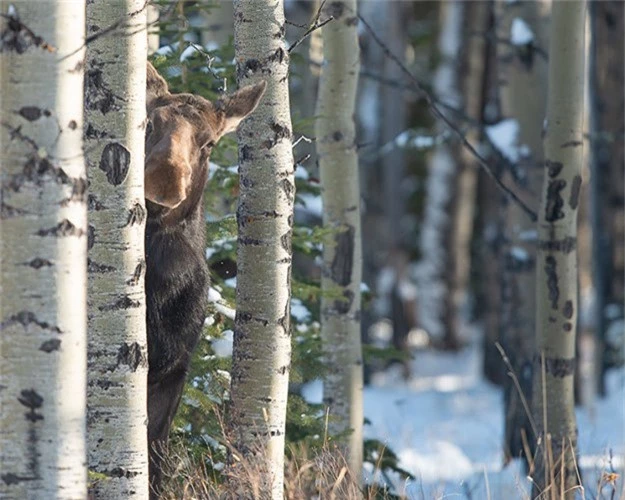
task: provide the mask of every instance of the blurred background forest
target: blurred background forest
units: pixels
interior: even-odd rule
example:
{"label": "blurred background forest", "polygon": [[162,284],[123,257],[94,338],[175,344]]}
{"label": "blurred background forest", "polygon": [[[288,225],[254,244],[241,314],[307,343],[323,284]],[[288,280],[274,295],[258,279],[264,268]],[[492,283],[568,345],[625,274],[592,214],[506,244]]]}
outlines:
{"label": "blurred background forest", "polygon": [[[502,193],[453,131],[431,114],[429,104],[414,84],[417,79],[437,106],[488,163],[494,174],[534,211],[538,210],[543,171],[542,133],[546,110],[550,1],[490,1],[361,1],[358,27],[361,58],[356,115],[363,230],[362,336],[365,356],[365,466],[378,481],[411,498],[440,498],[454,493],[467,498],[525,498],[531,488],[518,457],[524,453],[522,439],[512,430],[526,412],[517,394],[531,386],[536,300],[535,268],[536,224]],[[622,472],[625,461],[624,319],[623,36],[623,2],[589,2],[585,40],[588,52],[584,120],[583,166],[578,219],[579,306],[577,314],[576,393],[581,471],[592,498],[617,498],[623,487]],[[325,427],[319,375],[323,370],[319,332],[320,255],[322,203],[314,133],[315,106],[323,55],[321,29],[304,36],[319,11],[320,2],[286,0],[287,40],[291,45],[290,84],[297,185],[292,314],[294,337],[287,428],[288,454],[293,458],[323,445]],[[211,313],[193,365],[193,377],[176,420],[175,438],[197,458],[208,452],[207,472],[218,475],[226,458],[224,445],[210,436],[220,436],[220,409],[228,393],[234,310],[237,174],[236,138],[228,137],[212,153],[207,202],[208,238],[207,257],[212,270]],[[155,2],[150,39],[151,59],[174,91],[192,92],[213,99],[235,87],[232,2]]]}

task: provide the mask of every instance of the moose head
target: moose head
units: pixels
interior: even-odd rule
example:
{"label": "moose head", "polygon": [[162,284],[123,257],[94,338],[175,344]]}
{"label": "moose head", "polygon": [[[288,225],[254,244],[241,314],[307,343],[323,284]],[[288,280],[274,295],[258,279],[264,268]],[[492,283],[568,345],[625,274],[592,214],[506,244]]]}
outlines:
{"label": "moose head", "polygon": [[265,91],[266,83],[262,82],[244,87],[232,94],[213,102],[192,94],[173,94],[169,92],[166,82],[148,61],[147,74],[147,108],[148,122],[146,134],[145,185],[145,199],[150,215],[168,216],[172,211],[179,212],[183,217],[198,206],[207,177],[208,159],[212,148],[222,136],[235,130],[240,122],[255,110]]}

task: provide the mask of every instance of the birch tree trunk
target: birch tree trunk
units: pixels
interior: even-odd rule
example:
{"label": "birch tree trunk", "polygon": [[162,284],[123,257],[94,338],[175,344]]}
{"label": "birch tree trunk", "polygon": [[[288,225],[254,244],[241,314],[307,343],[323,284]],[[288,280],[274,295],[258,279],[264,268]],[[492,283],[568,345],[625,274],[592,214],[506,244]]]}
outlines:
{"label": "birch tree trunk", "polygon": [[159,6],[151,2],[147,7],[148,38],[148,54],[153,54],[160,48],[160,28],[159,23],[160,13]]}
{"label": "birch tree trunk", "polygon": [[606,333],[610,330],[611,324],[623,318],[624,269],[625,259],[625,215],[623,203],[625,150],[622,131],[625,127],[623,111],[624,101],[624,78],[623,57],[624,35],[624,2],[612,1],[593,2],[589,4],[591,33],[590,78],[592,150],[591,200],[593,271],[593,283],[596,295],[597,325],[597,361],[596,372],[599,393],[605,395],[605,371],[609,365],[610,339],[606,339]]}
{"label": "birch tree trunk", "polygon": [[577,213],[581,183],[583,102],[585,51],[584,39],[586,3],[582,1],[554,2],[552,9],[549,59],[547,123],[544,141],[545,163],[544,179],[538,225],[537,280],[537,352],[533,391],[534,416],[542,441],[537,453],[534,482],[537,494],[549,486],[557,492],[558,498],[574,498],[577,475],[575,462],[577,433],[574,409],[573,376],[575,364],[575,344],[578,301],[577,278]]}
{"label": "birch tree trunk", "polygon": [[88,410],[89,468],[108,477],[104,480],[95,482],[91,492],[96,499],[127,498],[131,493],[138,498],[148,498],[147,409],[147,351],[144,279],[145,272],[144,239],[146,213],[143,184],[146,106],[145,101],[147,45],[145,0],[95,0],[87,5],[88,35],[96,35],[102,28],[121,22],[118,35],[95,38],[88,46],[85,93],[86,121],[85,133],[90,191],[89,198],[89,242],[88,265],[89,287]]}
{"label": "birch tree trunk", "polygon": [[293,209],[295,191],[288,81],[289,58],[284,39],[284,8],[282,0],[235,0],[235,53],[239,86],[265,80],[268,84],[266,93],[255,112],[238,128],[240,193],[237,215],[238,229],[236,312],[233,355],[230,426],[238,452],[248,456],[260,448],[265,454],[267,471],[263,497],[283,498],[284,440],[288,382],[291,358],[290,307]]}
{"label": "birch tree trunk", "polygon": [[[498,69],[502,119],[515,119],[518,124],[517,146],[525,152],[517,159],[507,183],[515,186],[515,191],[528,206],[538,207],[543,178],[543,148],[541,135],[547,96],[547,60],[534,48],[547,49],[549,21],[549,3],[532,1],[510,3],[500,0],[497,4],[498,39],[510,40],[512,45],[498,44]],[[535,351],[536,269],[536,223],[531,221],[516,203],[506,205],[505,247],[502,253],[502,278],[501,342],[522,391],[522,396],[511,377],[506,377],[504,385],[505,428],[504,451],[507,460],[525,455],[526,445],[532,447],[536,438],[530,424],[528,412],[522,400],[531,401],[533,355]],[[526,40],[518,35],[525,28]]]}
{"label": "birch tree trunk", "polygon": [[[438,341],[457,344],[456,332],[453,330],[455,318],[451,303],[451,291],[447,270],[452,258],[450,251],[450,230],[453,221],[451,215],[457,171],[457,164],[452,146],[444,144],[437,147],[429,162],[429,171],[427,181],[427,196],[421,233],[420,245],[422,256],[418,274],[419,296],[419,315],[423,328]],[[440,7],[441,29],[438,42],[441,61],[435,74],[433,84],[437,97],[453,107],[460,108],[462,101],[459,85],[459,64],[462,44],[462,29],[465,10],[468,4],[460,1],[441,2]]]}
{"label": "birch tree trunk", "polygon": [[360,324],[362,257],[359,178],[354,117],[360,61],[357,31],[357,0],[335,1],[325,8],[325,14],[336,19],[323,28],[324,63],[318,95],[315,132],[324,207],[323,225],[332,232],[324,243],[323,256],[321,315],[321,332],[325,357],[324,400],[330,415],[329,429],[332,434],[350,431],[345,444],[341,447],[355,481],[361,482],[363,453],[363,369]]}
{"label": "birch tree trunk", "polygon": [[0,310],[0,402],[0,497],[9,499],[52,498],[81,500],[87,495],[86,445],[86,261],[87,239],[86,177],[82,139],[82,98],[85,21],[84,1],[0,2],[0,162],[1,166],[0,267],[1,305]]}
{"label": "birch tree trunk", "polygon": [[[470,249],[477,180],[477,170],[473,160],[465,150],[459,146],[441,145],[432,157],[428,182],[426,207],[421,239],[423,261],[420,274],[420,317],[426,330],[439,339],[445,348],[457,349],[461,346],[462,309],[465,303],[469,275]],[[468,116],[480,119],[483,104],[484,68],[487,51],[482,37],[470,36],[468,29],[484,32],[487,25],[489,4],[485,2],[468,2],[454,1],[441,4],[441,20],[443,24],[439,43],[442,61],[435,77],[434,85],[438,96],[454,107],[463,108]],[[473,143],[480,139],[476,132],[469,132],[468,137]]]}

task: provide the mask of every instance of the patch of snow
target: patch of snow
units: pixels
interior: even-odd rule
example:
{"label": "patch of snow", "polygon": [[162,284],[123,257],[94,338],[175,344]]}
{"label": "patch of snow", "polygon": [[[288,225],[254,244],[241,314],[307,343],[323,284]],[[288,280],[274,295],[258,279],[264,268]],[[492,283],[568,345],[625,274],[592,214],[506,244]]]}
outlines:
{"label": "patch of snow", "polygon": [[302,398],[306,401],[311,404],[319,404],[323,402],[323,383],[321,379],[316,379],[316,380],[309,382],[305,384],[301,387],[301,392]]}
{"label": "patch of snow", "polygon": [[[456,354],[429,350],[415,351],[413,365],[415,379],[405,382],[399,376],[373,377],[371,385],[364,388],[364,415],[371,424],[365,427],[365,437],[379,440],[397,454],[400,466],[417,477],[414,481],[405,482],[391,475],[391,480],[396,492],[405,494],[408,499],[452,498],[503,499],[529,498],[531,484],[522,471],[519,461],[514,461],[505,467],[502,446],[504,429],[503,390],[482,379],[482,351],[480,342],[476,342]],[[602,471],[610,470],[609,461],[610,449],[613,455],[611,463],[618,473],[622,473],[625,459],[625,369],[609,371],[605,380],[609,397],[596,401],[594,410],[582,408],[576,410],[579,433],[580,464],[588,493],[595,487]],[[305,396],[321,401],[321,383],[307,384]],[[369,480],[374,471],[369,467],[364,476]]]}
{"label": "patch of snow", "polygon": [[366,293],[370,292],[370,288],[365,282],[361,282],[360,286],[360,290],[362,293]]}
{"label": "patch of snow", "polygon": [[235,288],[236,286],[236,277],[232,277],[224,280],[224,285],[229,286],[227,287]]}
{"label": "patch of snow", "polygon": [[171,46],[173,45],[166,45],[159,47],[155,52],[156,54],[166,56],[171,54],[174,52],[174,48],[178,45]]}
{"label": "patch of snow", "polygon": [[297,298],[292,298],[291,303],[291,314],[297,321],[301,323],[305,322],[309,320],[311,316],[311,314],[307,307],[303,304],[301,300]]}
{"label": "patch of snow", "polygon": [[309,174],[307,170],[304,166],[298,164],[296,169],[295,172],[294,176],[296,179],[307,180],[309,179]]}
{"label": "patch of snow", "polygon": [[305,211],[314,215],[321,217],[323,213],[323,204],[321,196],[310,193],[304,193],[299,196],[304,205]]}
{"label": "patch of snow", "polygon": [[531,29],[526,22],[522,19],[517,17],[518,18],[514,18],[511,26],[510,39],[511,43],[518,46],[530,44],[535,38],[533,33]]}
{"label": "patch of snow", "polygon": [[233,330],[226,330],[222,333],[222,337],[211,340],[211,345],[215,353],[219,357],[228,357],[232,356],[233,344]]}
{"label": "patch of snow", "polygon": [[510,161],[514,163],[518,162],[520,155],[518,141],[520,127],[517,120],[509,118],[505,119],[494,125],[489,126],[485,128],[487,136],[497,150],[498,150]]}
{"label": "patch of snow", "polygon": [[623,313],[623,306],[621,305],[612,303],[605,306],[604,311],[604,315],[607,319],[612,320],[617,319],[622,317]]}
{"label": "patch of snow", "polygon": [[184,62],[185,61],[194,55],[194,54],[199,52],[195,45],[191,44],[186,48],[184,49],[180,56],[180,62]]}
{"label": "patch of snow", "polygon": [[527,250],[521,247],[516,246],[512,246],[509,251],[511,256],[517,261],[522,262],[527,262],[530,260],[530,256]]}

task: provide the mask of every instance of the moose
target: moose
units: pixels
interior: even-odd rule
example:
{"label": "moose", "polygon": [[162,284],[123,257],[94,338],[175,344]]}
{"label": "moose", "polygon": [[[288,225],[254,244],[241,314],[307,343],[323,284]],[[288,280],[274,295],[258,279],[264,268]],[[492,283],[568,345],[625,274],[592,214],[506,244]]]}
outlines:
{"label": "moose", "polygon": [[205,221],[203,211],[203,194],[208,174],[209,155],[216,142],[224,135],[235,130],[240,122],[256,109],[266,87],[265,82],[247,86],[213,103],[197,95],[170,93],[166,82],[148,61],[147,68],[147,112],[145,168],[145,201],[148,214],[145,235],[146,273],[145,282],[147,306],[148,382],[148,426],[150,499],[159,499],[162,486],[162,459],[173,418],[179,405],[192,353],[198,341],[205,320],[209,279],[208,269],[205,260]]}

